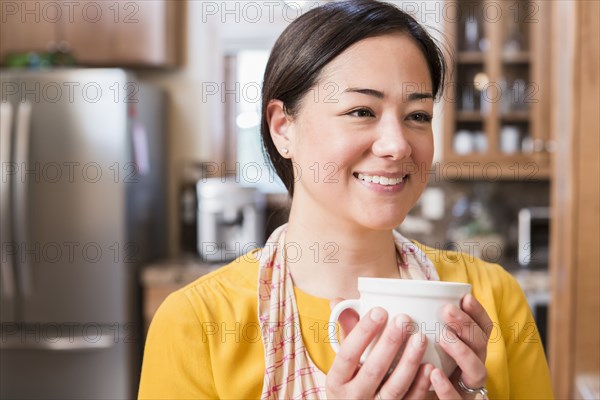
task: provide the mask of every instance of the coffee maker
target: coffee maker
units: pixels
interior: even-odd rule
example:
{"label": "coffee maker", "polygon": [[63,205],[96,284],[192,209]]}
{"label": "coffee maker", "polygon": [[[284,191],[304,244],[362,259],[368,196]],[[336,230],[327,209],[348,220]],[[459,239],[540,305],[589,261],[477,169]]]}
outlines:
{"label": "coffee maker", "polygon": [[225,178],[208,178],[199,180],[196,186],[198,202],[197,220],[198,232],[197,248],[201,258],[206,262],[213,263],[226,263],[254,249],[263,245],[264,227],[265,201],[264,195],[255,188],[241,186],[233,176]]}

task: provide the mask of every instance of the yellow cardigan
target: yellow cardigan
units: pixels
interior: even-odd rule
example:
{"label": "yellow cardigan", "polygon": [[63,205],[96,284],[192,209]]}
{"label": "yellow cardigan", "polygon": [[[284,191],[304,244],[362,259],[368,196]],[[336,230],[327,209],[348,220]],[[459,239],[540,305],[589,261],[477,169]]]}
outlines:
{"label": "yellow cardigan", "polygon": [[[257,315],[257,285],[258,263],[252,252],[170,294],[153,317],[146,342],[138,398],[143,399],[245,399],[260,398],[264,372],[264,351]],[[466,282],[472,284],[472,293],[483,305],[494,323],[489,343],[486,364],[488,372],[487,386],[489,399],[552,399],[553,395],[548,368],[540,338],[522,290],[514,278],[501,267],[463,254],[436,250],[419,245],[434,264],[442,281]],[[330,311],[329,300],[309,295],[295,288],[295,295],[299,311],[302,335],[310,357],[323,372],[327,373],[335,356],[327,340],[327,323]]]}

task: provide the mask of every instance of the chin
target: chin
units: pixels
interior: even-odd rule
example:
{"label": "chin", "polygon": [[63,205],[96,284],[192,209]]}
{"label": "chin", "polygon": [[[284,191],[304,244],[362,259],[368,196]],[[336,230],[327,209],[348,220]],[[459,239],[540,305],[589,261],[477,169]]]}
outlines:
{"label": "chin", "polygon": [[371,218],[366,218],[358,222],[367,229],[377,231],[382,231],[391,230],[395,228],[401,224],[404,220],[406,216],[406,212],[405,214],[399,215],[389,216],[385,218],[381,218],[384,216],[380,216]]}

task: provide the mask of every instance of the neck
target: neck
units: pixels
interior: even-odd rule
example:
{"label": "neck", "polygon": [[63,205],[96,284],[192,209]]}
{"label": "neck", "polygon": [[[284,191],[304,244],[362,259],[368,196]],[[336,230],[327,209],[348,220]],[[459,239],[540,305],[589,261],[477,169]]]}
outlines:
{"label": "neck", "polygon": [[[296,287],[314,296],[331,299],[338,297],[347,298],[359,298],[357,285],[358,277],[380,277],[395,278],[399,276],[393,235],[391,230],[372,230],[361,227],[327,213],[314,212],[301,214],[292,206],[286,237],[286,248],[287,266],[293,278]],[[312,210],[318,210],[317,206]]]}

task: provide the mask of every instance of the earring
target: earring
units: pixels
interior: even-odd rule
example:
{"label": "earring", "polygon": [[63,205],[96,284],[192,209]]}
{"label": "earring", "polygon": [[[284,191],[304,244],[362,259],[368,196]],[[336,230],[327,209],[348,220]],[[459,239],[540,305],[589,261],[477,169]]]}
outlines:
{"label": "earring", "polygon": [[289,152],[289,150],[288,149],[284,147],[283,149],[282,147],[282,152],[287,155]]}

